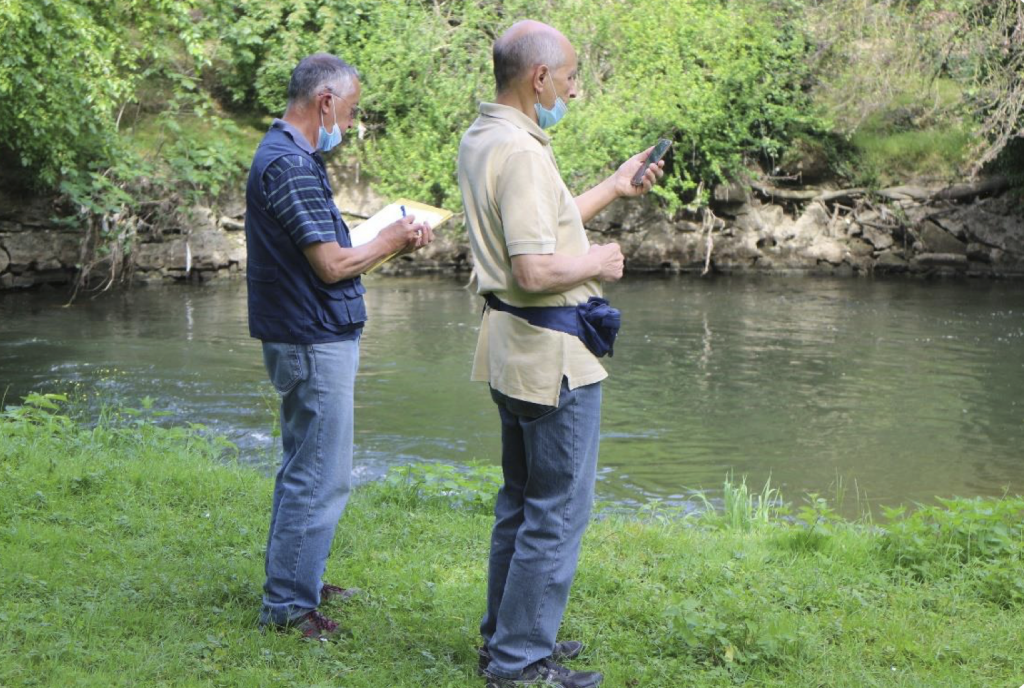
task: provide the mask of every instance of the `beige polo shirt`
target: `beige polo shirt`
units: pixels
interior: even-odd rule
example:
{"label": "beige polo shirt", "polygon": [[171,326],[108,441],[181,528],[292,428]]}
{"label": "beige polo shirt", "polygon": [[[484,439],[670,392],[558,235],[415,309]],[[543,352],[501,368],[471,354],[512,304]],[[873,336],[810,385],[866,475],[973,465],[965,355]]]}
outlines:
{"label": "beige polo shirt", "polygon": [[[533,121],[515,108],[491,103],[480,104],[480,115],[464,135],[459,148],[458,173],[469,239],[475,262],[473,286],[478,294],[493,293],[504,302],[518,307],[575,305],[602,294],[600,282],[593,280],[561,293],[531,294],[519,288],[513,277],[510,256],[532,254],[586,255],[590,247],[575,200],[560,176],[547,134]],[[606,371],[578,337],[531,325],[517,316],[487,309],[482,319],[471,379],[488,382],[494,389],[510,397],[557,407],[562,378],[566,376],[570,388],[591,384],[607,378]]]}

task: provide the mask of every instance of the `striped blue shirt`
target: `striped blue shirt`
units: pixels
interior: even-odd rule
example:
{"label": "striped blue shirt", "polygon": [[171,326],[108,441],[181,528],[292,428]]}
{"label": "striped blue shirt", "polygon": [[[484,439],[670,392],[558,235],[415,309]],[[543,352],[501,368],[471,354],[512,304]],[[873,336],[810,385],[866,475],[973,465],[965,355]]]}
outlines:
{"label": "striped blue shirt", "polygon": [[263,341],[302,344],[328,343],[358,338],[360,330],[367,317],[363,295],[365,290],[358,275],[330,283],[320,280],[303,251],[304,247],[319,242],[334,242],[343,247],[350,246],[347,228],[335,204],[324,161],[298,129],[278,118],[272,124],[254,155],[246,188],[246,237],[248,302],[250,335]]}
{"label": "striped blue shirt", "polygon": [[326,172],[313,168],[318,162],[304,155],[290,155],[279,158],[270,165],[264,173],[263,180],[266,195],[272,215],[278,220],[297,246],[304,247],[312,243],[337,241],[335,218],[331,210],[333,203],[331,190],[326,181]]}

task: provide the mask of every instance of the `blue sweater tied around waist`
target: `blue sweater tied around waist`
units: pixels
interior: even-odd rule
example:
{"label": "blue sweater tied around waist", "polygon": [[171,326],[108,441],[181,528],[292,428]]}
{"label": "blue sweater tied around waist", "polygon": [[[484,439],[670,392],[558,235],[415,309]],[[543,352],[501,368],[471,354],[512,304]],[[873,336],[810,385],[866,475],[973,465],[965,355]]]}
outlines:
{"label": "blue sweater tied around waist", "polygon": [[621,324],[621,315],[618,309],[611,307],[608,300],[595,296],[590,297],[587,302],[575,306],[553,307],[516,307],[503,302],[491,293],[484,294],[487,305],[494,310],[508,313],[527,321],[532,325],[566,333],[578,337],[595,356],[602,357],[606,355],[613,356],[613,345]]}

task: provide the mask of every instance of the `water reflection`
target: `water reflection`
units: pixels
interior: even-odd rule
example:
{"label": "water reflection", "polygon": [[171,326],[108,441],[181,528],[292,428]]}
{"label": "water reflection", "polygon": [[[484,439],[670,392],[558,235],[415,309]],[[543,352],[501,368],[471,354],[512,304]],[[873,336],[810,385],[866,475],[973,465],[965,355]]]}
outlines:
{"label": "water reflection", "polygon": [[[607,499],[642,500],[649,496],[681,500],[695,487],[716,490],[730,469],[759,486],[769,475],[791,500],[808,491],[828,493],[838,477],[883,503],[929,499],[935,494],[990,495],[1024,491],[1024,286],[1017,283],[936,282],[800,279],[631,278],[608,290],[626,318],[606,384],[600,493]],[[146,287],[79,301],[63,310],[63,292],[0,295],[0,384],[15,398],[29,391],[79,383],[106,402],[135,404],[147,394],[179,421],[205,422],[240,443],[245,459],[261,467],[275,460],[269,432],[276,399],[265,377],[258,343],[248,338],[244,285],[236,283],[203,287]],[[481,304],[458,280],[369,278],[367,300],[372,319],[364,334],[357,394],[357,474],[369,479],[398,463],[423,460],[497,462],[498,424],[485,386],[467,381]]]}

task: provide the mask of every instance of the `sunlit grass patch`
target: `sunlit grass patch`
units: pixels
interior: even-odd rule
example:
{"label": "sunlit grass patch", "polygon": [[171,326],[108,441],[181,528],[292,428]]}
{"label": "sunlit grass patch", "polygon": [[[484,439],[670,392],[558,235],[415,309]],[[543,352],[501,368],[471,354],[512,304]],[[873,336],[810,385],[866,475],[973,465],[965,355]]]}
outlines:
{"label": "sunlit grass patch", "polygon": [[958,177],[972,141],[970,133],[960,126],[948,125],[910,131],[882,131],[869,128],[862,129],[853,135],[851,141],[860,156],[859,167],[862,175],[874,177],[880,185],[903,183],[915,179],[930,181],[949,181]]}

